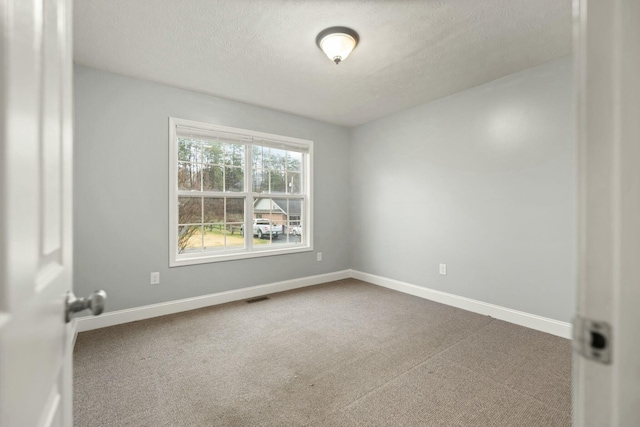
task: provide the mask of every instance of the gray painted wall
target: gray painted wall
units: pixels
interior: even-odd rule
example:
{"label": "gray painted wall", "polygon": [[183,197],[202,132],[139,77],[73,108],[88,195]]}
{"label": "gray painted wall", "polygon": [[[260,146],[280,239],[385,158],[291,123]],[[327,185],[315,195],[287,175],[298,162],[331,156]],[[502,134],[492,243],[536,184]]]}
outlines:
{"label": "gray painted wall", "polygon": [[[84,67],[75,66],[75,265],[74,291],[83,296],[100,287],[108,291],[110,311],[352,268],[358,270],[567,322],[574,313],[575,231],[575,173],[571,58],[564,58],[350,130],[279,112]],[[323,262],[316,262],[314,252],[168,269],[168,116],[315,140],[315,251],[323,251]],[[161,285],[149,286],[149,272],[161,271]],[[438,263],[448,264],[448,276],[438,275]]]}
{"label": "gray painted wall", "polygon": [[[74,291],[81,297],[100,287],[108,292],[108,311],[122,309],[341,270],[349,268],[348,229],[348,131],[343,128],[287,114],[80,66],[75,66],[74,228]],[[203,265],[168,268],[168,120],[169,116],[313,140],[315,157],[314,250],[323,252],[323,262],[317,262],[315,252],[267,257],[259,259],[221,262]],[[161,283],[155,287],[148,284],[151,271],[160,271]]]}
{"label": "gray painted wall", "polygon": [[[576,257],[576,209],[572,67],[572,58],[563,58],[407,111],[352,129],[350,151],[351,267],[358,270],[563,321],[569,321],[574,312]],[[438,275],[438,263],[447,263],[448,276]]]}

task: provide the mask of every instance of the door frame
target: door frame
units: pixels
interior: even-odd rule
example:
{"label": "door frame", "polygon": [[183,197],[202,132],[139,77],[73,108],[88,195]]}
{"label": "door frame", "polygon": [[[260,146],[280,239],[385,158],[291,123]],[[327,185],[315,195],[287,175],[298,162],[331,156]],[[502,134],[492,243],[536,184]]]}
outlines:
{"label": "door frame", "polygon": [[[637,327],[640,323],[640,311],[637,307],[640,297],[640,80],[640,3],[636,0],[575,0],[574,7],[576,62],[576,96],[578,163],[578,251],[577,318],[609,323],[612,332],[610,337],[611,363],[605,364],[587,359],[574,352],[573,368],[574,426],[600,425],[619,426],[640,425],[640,342],[637,338]],[[574,331],[581,331],[579,325],[574,325]],[[576,338],[574,348],[580,344]]]}

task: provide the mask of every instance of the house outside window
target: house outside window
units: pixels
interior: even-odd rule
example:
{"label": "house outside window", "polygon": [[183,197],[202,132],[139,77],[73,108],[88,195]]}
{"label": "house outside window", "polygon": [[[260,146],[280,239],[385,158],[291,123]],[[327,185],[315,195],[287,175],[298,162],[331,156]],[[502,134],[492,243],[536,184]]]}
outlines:
{"label": "house outside window", "polygon": [[312,141],[202,123],[170,117],[170,241],[171,249],[170,266],[177,266],[283,254],[312,250]]}

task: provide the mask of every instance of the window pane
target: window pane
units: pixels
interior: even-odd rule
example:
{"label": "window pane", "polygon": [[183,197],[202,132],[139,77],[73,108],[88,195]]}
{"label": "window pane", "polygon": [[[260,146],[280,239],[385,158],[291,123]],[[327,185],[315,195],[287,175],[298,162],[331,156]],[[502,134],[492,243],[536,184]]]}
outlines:
{"label": "window pane", "polygon": [[183,138],[178,138],[178,160],[182,161],[191,162],[199,162],[200,142],[196,140],[189,139]]}
{"label": "window pane", "polygon": [[178,204],[179,202],[179,207],[178,211],[179,215],[179,224],[200,224],[202,221],[202,198],[198,197],[179,197]]}
{"label": "window pane", "polygon": [[263,170],[254,170],[252,179],[253,183],[253,192],[258,193],[263,193],[268,192],[269,188],[268,176],[268,172]]}
{"label": "window pane", "polygon": [[271,198],[256,198],[254,205],[254,219],[264,219],[269,220],[273,209],[273,204]]}
{"label": "window pane", "polygon": [[283,171],[286,169],[286,151],[280,149],[270,148],[270,164],[269,168],[272,170]]}
{"label": "window pane", "polygon": [[285,193],[286,184],[284,172],[270,171],[270,189],[271,193]]}
{"label": "window pane", "polygon": [[242,167],[244,166],[245,149],[244,145],[232,144],[224,144],[225,157],[224,162],[227,165]]}
{"label": "window pane", "polygon": [[178,253],[191,252],[197,252],[202,250],[202,227],[193,225],[189,226],[185,225],[180,225],[182,226],[178,226]]}
{"label": "window pane", "polygon": [[300,221],[302,217],[303,199],[289,199],[289,209],[288,213],[289,215],[288,220],[294,223],[297,222],[300,226]]}
{"label": "window pane", "polygon": [[224,223],[224,198],[204,198],[204,212],[203,223]]}
{"label": "window pane", "polygon": [[[244,218],[244,199],[228,198],[204,198],[204,249],[208,251],[211,250],[223,250],[226,248],[241,248],[245,247],[242,229]],[[226,213],[226,223],[225,220],[225,211]]]}
{"label": "window pane", "polygon": [[254,210],[254,224],[252,228],[252,233],[254,237],[254,245],[270,245],[281,237],[283,232],[283,223],[284,214],[270,198],[261,198],[256,200]]}
{"label": "window pane", "polygon": [[289,231],[290,239],[291,243],[303,243],[306,241],[306,237],[304,236],[304,232],[303,224],[301,220],[303,212],[302,213],[303,203],[303,199],[289,199]]}
{"label": "window pane", "polygon": [[301,187],[301,174],[294,172],[287,172],[287,192],[290,194],[302,194]]}
{"label": "window pane", "polygon": [[288,234],[290,243],[302,243],[302,229],[300,221],[290,221],[287,227]]}
{"label": "window pane", "polygon": [[[273,198],[273,213],[278,212],[280,216],[277,217],[279,221],[283,226],[283,239],[291,243],[297,243],[301,241],[302,231],[300,220],[301,214],[302,199],[281,199]],[[272,216],[276,219],[276,214]]]}
{"label": "window pane", "polygon": [[272,201],[272,211],[278,214],[277,220],[287,221],[289,207],[288,209],[288,199],[281,199],[273,198]]}
{"label": "window pane", "polygon": [[223,250],[225,246],[225,231],[224,224],[219,223],[217,224],[204,224],[204,232],[203,245],[205,250]]}
{"label": "window pane", "polygon": [[203,167],[203,191],[223,191],[223,171],[222,167],[218,166],[207,165]]}
{"label": "window pane", "polygon": [[244,224],[244,199],[226,198],[226,219],[227,223],[233,223]]}
{"label": "window pane", "polygon": [[219,143],[210,141],[203,141],[202,158],[202,163],[213,164],[221,164],[223,161],[223,157],[224,153],[223,146],[224,144]]}
{"label": "window pane", "polygon": [[277,225],[279,233],[274,240],[278,240],[278,243],[286,243],[287,239],[288,231],[288,199],[272,199],[272,208],[271,217],[275,225]]}
{"label": "window pane", "polygon": [[304,225],[301,220],[302,218],[302,209],[304,201],[303,199],[289,199],[289,204],[288,217],[289,221],[288,228],[289,243],[298,244],[306,243],[306,236],[304,236]]}
{"label": "window pane", "polygon": [[240,192],[244,191],[244,173],[242,168],[238,167],[225,167],[225,191]]}
{"label": "window pane", "polygon": [[302,168],[302,153],[288,151],[287,154],[287,170],[291,171],[300,172],[301,172]]}
{"label": "window pane", "polygon": [[196,164],[190,163],[179,162],[178,167],[178,188],[181,190],[191,190],[200,191],[201,187],[201,166]]}
{"label": "window pane", "polygon": [[265,150],[269,150],[267,148],[260,146],[252,146],[252,169],[262,169],[268,167],[268,161],[265,156],[266,156]]}
{"label": "window pane", "polygon": [[238,222],[239,223],[227,223],[226,228],[226,244],[227,248],[237,249],[244,247],[244,238],[242,234],[241,229],[243,224]]}

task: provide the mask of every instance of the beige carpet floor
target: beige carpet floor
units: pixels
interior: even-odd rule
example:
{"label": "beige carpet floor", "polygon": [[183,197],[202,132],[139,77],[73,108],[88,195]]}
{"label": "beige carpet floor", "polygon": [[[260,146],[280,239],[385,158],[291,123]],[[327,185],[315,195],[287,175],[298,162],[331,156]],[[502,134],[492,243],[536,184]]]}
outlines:
{"label": "beige carpet floor", "polygon": [[76,427],[112,426],[499,426],[571,426],[571,352],[568,340],[354,280],[347,280],[271,295],[268,300],[252,303],[238,302],[81,333],[78,337],[74,354],[74,406]]}

